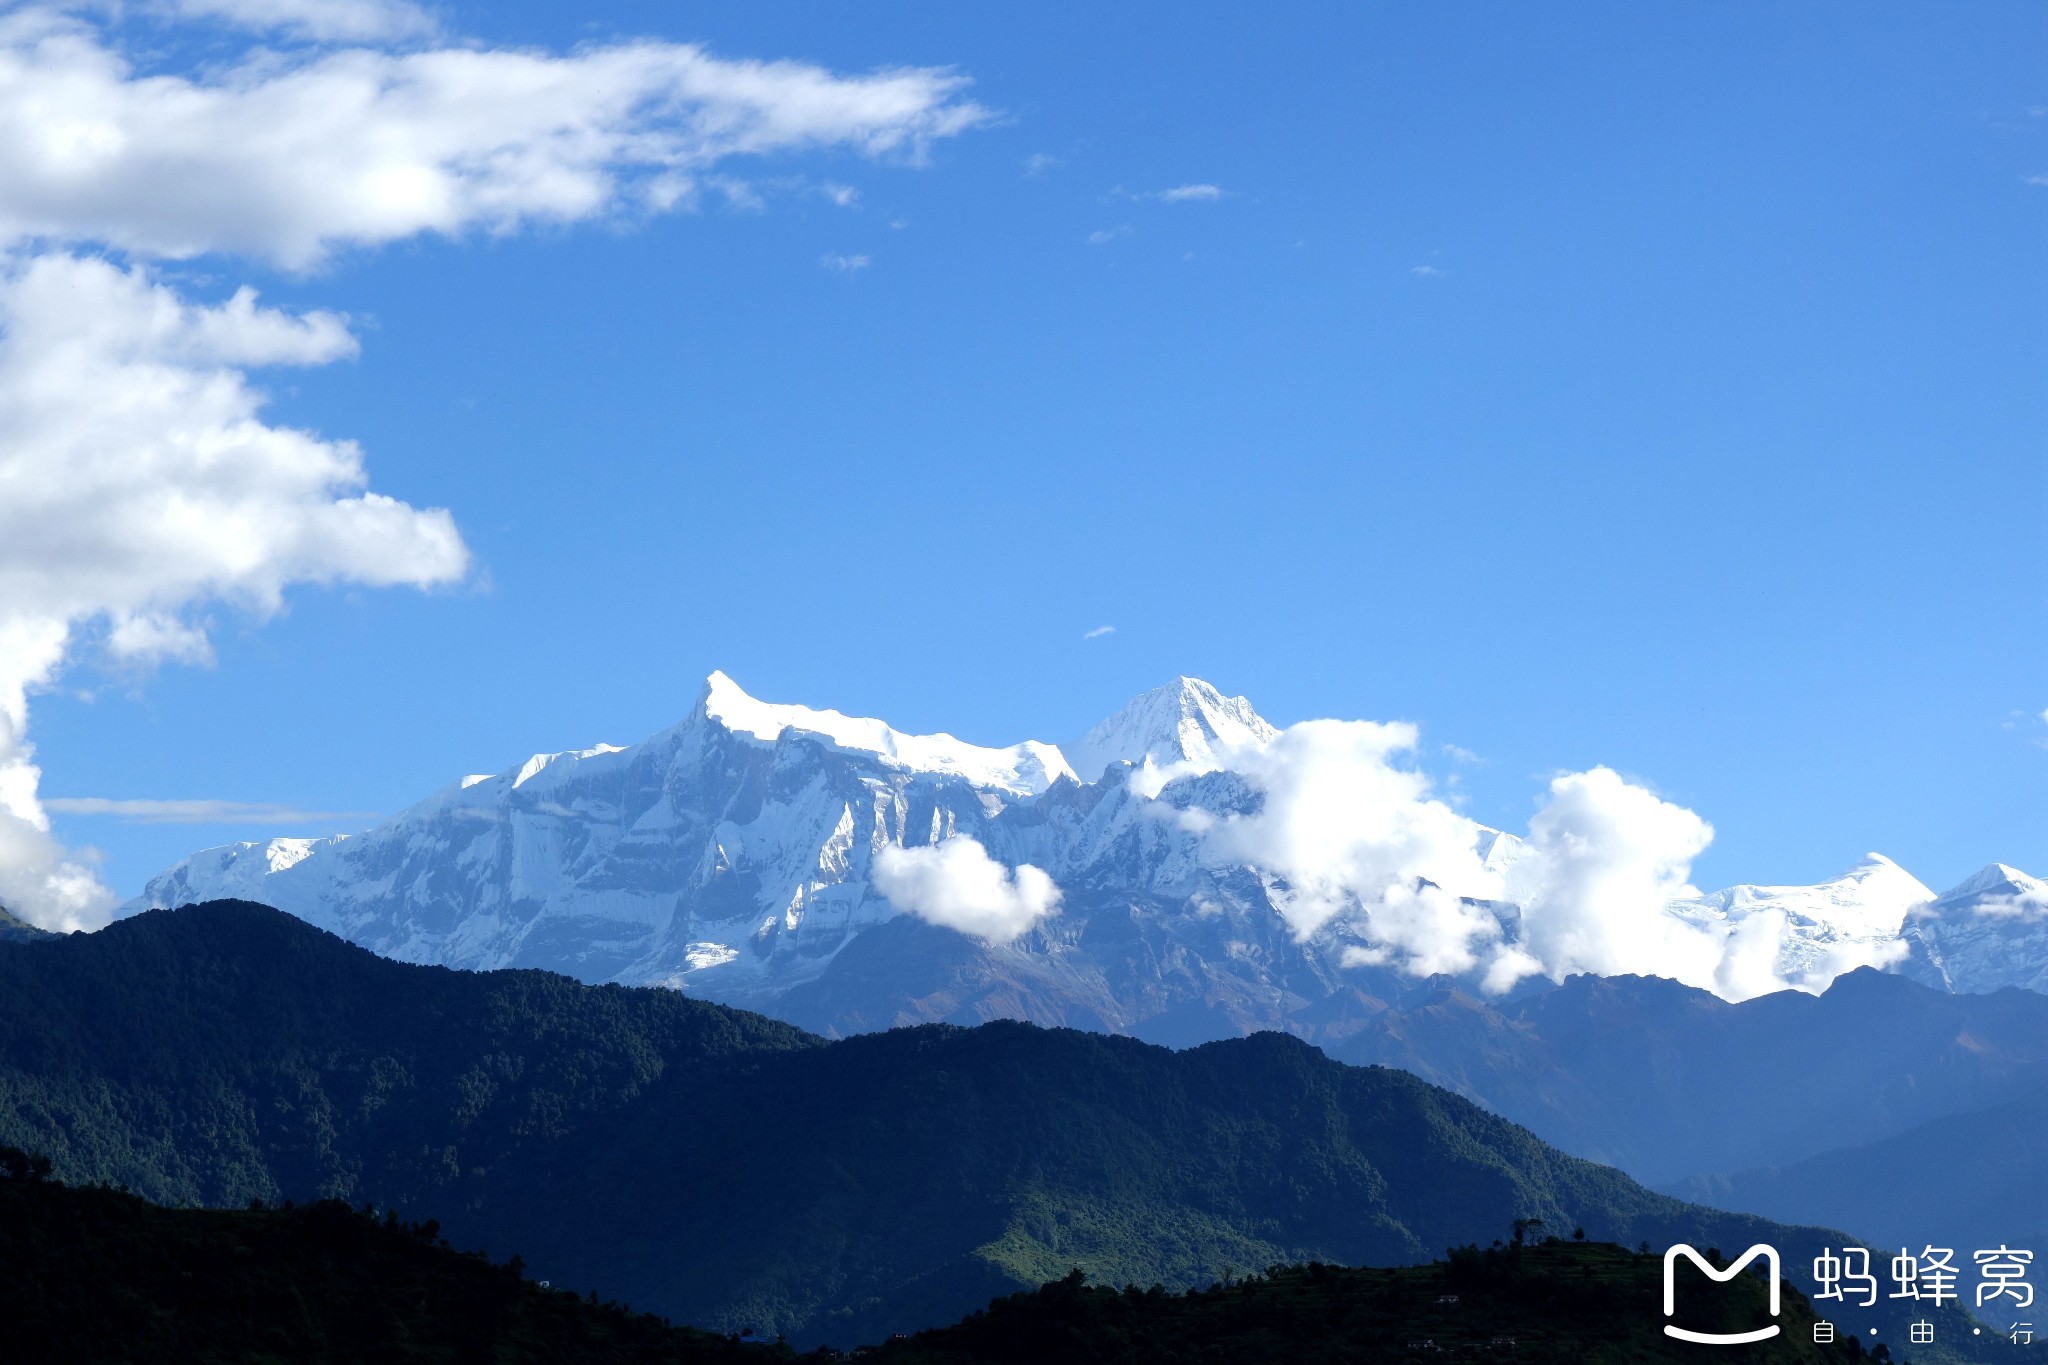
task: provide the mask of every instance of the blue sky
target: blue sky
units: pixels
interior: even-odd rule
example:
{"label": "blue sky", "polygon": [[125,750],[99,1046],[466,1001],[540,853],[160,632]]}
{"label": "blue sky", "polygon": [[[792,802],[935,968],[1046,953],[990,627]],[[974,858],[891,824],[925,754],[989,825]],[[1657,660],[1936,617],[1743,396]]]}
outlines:
{"label": "blue sky", "polygon": [[[994,117],[911,156],[805,149],[719,163],[747,191],[680,210],[349,246],[307,269],[219,250],[151,266],[197,301],[255,285],[267,305],[347,313],[361,353],[312,368],[254,369],[270,422],[360,443],[375,490],[453,514],[475,566],[455,587],[295,586],[279,616],[211,604],[212,665],[115,666],[80,651],[31,708],[45,797],[209,799],[388,814],[461,773],[501,769],[533,751],[636,739],[683,716],[713,667],[758,693],[993,742],[1071,738],[1134,693],[1186,672],[1248,696],[1277,723],[1324,715],[1419,721],[1428,765],[1480,820],[1520,829],[1552,772],[1608,763],[1714,822],[1696,882],[1819,880],[1877,848],[1939,889],[1993,859],[2048,872],[2048,589],[2042,567],[2048,80],[2039,7],[1761,4],[1232,7],[750,5],[614,5],[580,26],[552,6],[446,6],[444,32],[556,52],[638,35],[834,70],[951,66]],[[59,813],[58,836],[105,852],[101,876],[120,893],[193,847],[335,824],[148,825]],[[108,33],[146,68],[201,72],[247,46],[228,29],[133,22]]]}

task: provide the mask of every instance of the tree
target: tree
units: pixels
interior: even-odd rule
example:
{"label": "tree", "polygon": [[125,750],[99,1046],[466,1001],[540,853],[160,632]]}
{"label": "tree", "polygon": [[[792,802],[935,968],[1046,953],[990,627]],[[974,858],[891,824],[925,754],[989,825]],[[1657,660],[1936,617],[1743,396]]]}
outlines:
{"label": "tree", "polygon": [[46,1182],[52,1174],[52,1164],[49,1158],[41,1153],[31,1154],[17,1147],[0,1145],[0,1179],[38,1183]]}

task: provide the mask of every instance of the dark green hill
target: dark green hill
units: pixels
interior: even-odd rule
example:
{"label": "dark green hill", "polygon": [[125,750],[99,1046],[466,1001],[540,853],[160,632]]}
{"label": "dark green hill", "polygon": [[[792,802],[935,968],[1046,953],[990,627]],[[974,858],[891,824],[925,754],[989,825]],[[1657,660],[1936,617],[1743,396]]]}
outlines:
{"label": "dark green hill", "polygon": [[237,902],[218,902],[127,919],[100,932],[0,947],[0,1141],[49,1155],[66,1181],[121,1183],[158,1202],[240,1206],[248,1201],[336,1197],[443,1213],[479,1195],[495,1165],[522,1146],[564,1141],[629,1105],[660,1075],[738,1053],[814,1047],[817,1041],[790,1026],[661,991],[586,986],[543,971],[468,973],[389,962],[273,909]]}
{"label": "dark green hill", "polygon": [[[336,1200],[287,1209],[169,1210],[107,1188],[73,1189],[34,1178],[19,1152],[0,1150],[0,1315],[8,1359],[113,1362],[560,1362],[564,1365],[828,1364],[839,1352],[796,1354],[785,1346],[702,1333],[533,1282],[519,1267],[453,1251],[432,1227],[354,1211]],[[883,1365],[1207,1365],[1345,1365],[1502,1356],[1534,1365],[1605,1364],[1696,1359],[1699,1349],[1662,1337],[1660,1259],[1604,1244],[1553,1241],[1524,1248],[1454,1250],[1447,1262],[1408,1268],[1276,1267],[1202,1290],[1088,1288],[1079,1272],[1034,1291],[1004,1297],[956,1324],[856,1352]],[[1745,1274],[1724,1287],[1689,1279],[1682,1326],[1726,1333],[1770,1322],[1764,1280]],[[1862,1358],[1861,1343],[1812,1344],[1814,1313],[1787,1285],[1776,1339],[1742,1353],[1743,1361],[1831,1364]],[[1913,1349],[1923,1365],[1959,1360],[1939,1347]]]}
{"label": "dark green hill", "polygon": [[[1178,1295],[1155,1289],[1087,1287],[1075,1278],[1002,1299],[958,1324],[883,1345],[872,1357],[880,1365],[1163,1365],[1419,1365],[1451,1359],[1501,1359],[1524,1365],[1633,1365],[1725,1355],[1755,1365],[1868,1360],[1861,1341],[1845,1336],[1823,1346],[1813,1343],[1816,1314],[1797,1290],[1785,1286],[1778,1318],[1770,1318],[1766,1280],[1748,1273],[1690,1304],[1681,1325],[1704,1332],[1737,1332],[1776,1321],[1779,1337],[1733,1351],[1680,1342],[1662,1335],[1661,1258],[1598,1243],[1553,1242],[1520,1249],[1460,1251],[1445,1262],[1401,1269],[1354,1269],[1318,1264],[1279,1268],[1224,1286]],[[1931,1365],[1948,1357],[1924,1353],[1913,1358]]]}
{"label": "dark green hill", "polygon": [[827,1044],[784,1025],[655,990],[590,987],[536,972],[465,973],[388,962],[262,906],[221,903],[135,917],[95,934],[0,947],[0,1141],[50,1153],[63,1179],[121,1182],[163,1201],[228,1205],[337,1197],[440,1219],[455,1245],[523,1253],[538,1275],[715,1330],[757,1329],[844,1344],[953,1320],[995,1295],[1057,1279],[1077,1264],[1100,1280],[1191,1288],[1253,1266],[1312,1260],[1349,1264],[1421,1262],[1529,1216],[1619,1242],[1738,1247],[1773,1241],[1793,1273],[1833,1236],[1687,1205],[1548,1147],[1524,1130],[1401,1071],[1340,1065],[1299,1041],[1269,1033],[1177,1053],[1133,1040],[1016,1024],[908,1029]]}
{"label": "dark green hill", "polygon": [[431,1227],[377,1219],[335,1201],[277,1210],[169,1210],[115,1190],[0,1178],[0,1315],[7,1359],[21,1361],[164,1362],[405,1362],[570,1361],[601,1365],[694,1365],[793,1358],[791,1354],[670,1326],[654,1318],[537,1286],[514,1268],[450,1250]]}
{"label": "dark green hill", "polygon": [[[1378,1266],[1426,1262],[1452,1244],[1490,1241],[1518,1216],[1625,1244],[1776,1245],[1795,1279],[1821,1248],[1846,1238],[1694,1206],[1648,1191],[1617,1171],[1563,1155],[1514,1125],[1401,1071],[1340,1065],[1292,1037],[1269,1033],[1177,1052],[1123,1038],[1000,1022],[969,1029],[937,1025],[866,1036],[658,1086],[585,1152],[538,1152],[513,1166],[479,1229],[491,1246],[518,1244],[544,1272],[713,1328],[768,1325],[800,1341],[855,1342],[953,1318],[987,1297],[1081,1268],[1095,1282],[1200,1286],[1266,1264],[1313,1261]],[[529,1233],[562,1206],[579,1211],[575,1223],[552,1223],[544,1256]],[[1869,1324],[1903,1338],[1897,1305],[1881,1303]]]}

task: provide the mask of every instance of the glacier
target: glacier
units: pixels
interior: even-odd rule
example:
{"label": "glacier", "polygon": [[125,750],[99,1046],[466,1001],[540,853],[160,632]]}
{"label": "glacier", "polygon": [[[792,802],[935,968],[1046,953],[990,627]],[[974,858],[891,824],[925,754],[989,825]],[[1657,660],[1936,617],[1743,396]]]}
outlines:
{"label": "glacier", "polygon": [[[1231,759],[1280,735],[1247,701],[1185,676],[1138,697],[1075,743],[983,747],[946,735],[906,735],[877,720],[758,700],[715,672],[682,722],[639,743],[536,755],[500,773],[464,777],[372,829],[348,836],[241,843],[194,853],[153,878],[122,914],[231,896],[275,906],[387,957],[461,968],[541,967],[589,981],[662,985],[838,1034],[918,1022],[1016,1017],[1186,1044],[1267,1027],[1330,1038],[1389,1005],[1454,983],[1408,976],[1369,951],[1356,920],[1297,937],[1276,902],[1288,889],[1267,870],[1207,860],[1198,835],[1204,821],[1257,809],[1263,795],[1232,770]],[[1953,991],[2048,983],[2039,882],[1999,867],[1939,898],[1893,863],[1875,855],[1842,878],[1816,887],[1738,887],[1672,904],[1665,912],[1691,925],[1729,930],[1760,915],[1778,917],[1780,974],[1813,990],[1854,965],[1884,965]],[[1009,944],[990,944],[902,913],[872,887],[880,850],[928,846],[959,835],[974,839],[1005,866],[1041,868],[1060,888],[1060,909]],[[1524,850],[1515,835],[1477,826],[1479,863],[1506,869]],[[1512,944],[1519,914],[1512,904],[1470,901]],[[2010,945],[2031,932],[2033,968],[2022,968]]]}

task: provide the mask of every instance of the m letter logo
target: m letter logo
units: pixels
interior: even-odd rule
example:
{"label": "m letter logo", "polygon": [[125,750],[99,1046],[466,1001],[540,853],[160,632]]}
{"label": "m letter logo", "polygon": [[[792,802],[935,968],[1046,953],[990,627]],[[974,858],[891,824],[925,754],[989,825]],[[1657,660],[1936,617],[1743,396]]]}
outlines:
{"label": "m letter logo", "polygon": [[[1668,1318],[1676,1313],[1675,1266],[1680,1255],[1688,1258],[1713,1282],[1728,1282],[1759,1257],[1764,1258],[1768,1272],[1770,1315],[1775,1318],[1780,1312],[1781,1302],[1779,1253],[1772,1247],[1763,1243],[1752,1246],[1725,1270],[1716,1270],[1691,1245],[1679,1244],[1669,1248],[1664,1256],[1663,1277],[1664,1313]],[[1663,1333],[1672,1338],[1701,1344],[1730,1345],[1753,1343],[1777,1336],[1781,1329],[1775,1324],[1747,1332],[1721,1334],[1701,1333],[1666,1324]]]}

